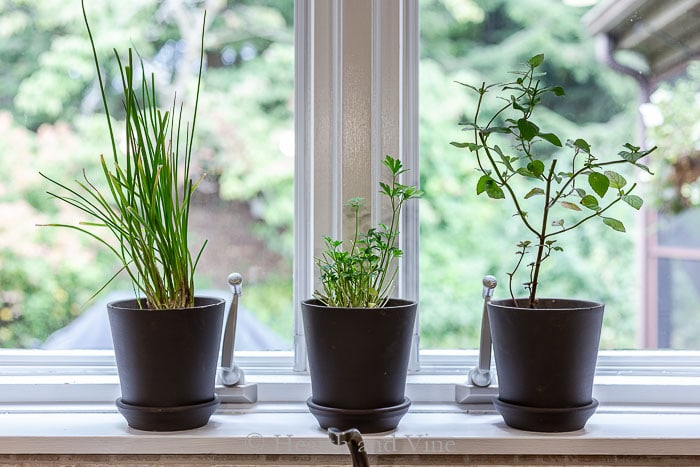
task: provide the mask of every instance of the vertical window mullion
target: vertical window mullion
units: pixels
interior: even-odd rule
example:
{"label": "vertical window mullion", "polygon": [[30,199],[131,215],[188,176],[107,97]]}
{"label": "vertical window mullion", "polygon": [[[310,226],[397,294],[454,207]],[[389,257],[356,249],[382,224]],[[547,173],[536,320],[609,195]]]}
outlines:
{"label": "vertical window mullion", "polygon": [[[399,107],[400,124],[399,149],[404,165],[411,170],[405,174],[404,184],[419,186],[420,177],[419,152],[419,39],[418,0],[399,2],[401,8],[399,25],[400,47],[400,94]],[[403,298],[419,301],[419,202],[406,204],[401,225],[401,248],[405,251],[399,278],[399,292]],[[408,368],[410,372],[418,371],[420,367],[419,357],[420,339],[419,312],[416,317],[411,355]]]}
{"label": "vertical window mullion", "polygon": [[313,138],[314,131],[313,122],[313,103],[314,96],[313,81],[314,32],[313,28],[314,0],[296,0],[294,3],[295,53],[295,169],[294,179],[295,187],[293,287],[294,325],[294,371],[302,371],[306,369],[306,350],[299,301],[307,296],[309,289],[313,287],[313,240],[314,229],[311,222],[313,218],[314,192],[308,188],[313,185],[313,153],[314,149]]}

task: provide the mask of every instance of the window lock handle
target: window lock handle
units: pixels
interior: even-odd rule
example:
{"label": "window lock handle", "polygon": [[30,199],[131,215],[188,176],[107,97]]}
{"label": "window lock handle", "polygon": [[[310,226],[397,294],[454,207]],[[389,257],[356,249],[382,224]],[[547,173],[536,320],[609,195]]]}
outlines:
{"label": "window lock handle", "polygon": [[482,298],[484,299],[481,328],[478,365],[470,371],[469,376],[470,381],[474,386],[483,387],[487,387],[492,383],[491,366],[491,355],[492,339],[488,314],[488,303],[493,295],[493,291],[497,285],[497,281],[494,276],[488,275],[483,278]]}
{"label": "window lock handle", "polygon": [[224,386],[232,386],[244,384],[244,371],[234,363],[234,350],[239,297],[242,295],[242,286],[243,278],[241,274],[237,273],[231,273],[228,277],[228,282],[233,296],[224,328],[224,335],[221,354],[221,363],[219,373],[221,381]]}

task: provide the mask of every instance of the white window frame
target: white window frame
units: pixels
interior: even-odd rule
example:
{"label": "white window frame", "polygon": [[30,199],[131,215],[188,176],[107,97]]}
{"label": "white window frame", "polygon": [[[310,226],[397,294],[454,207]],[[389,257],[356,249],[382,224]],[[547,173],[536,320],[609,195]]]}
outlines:
{"label": "white window frame", "polygon": [[[293,352],[239,352],[235,361],[245,369],[249,382],[258,384],[257,399],[261,401],[302,401],[310,394],[303,331],[299,317],[299,301],[310,296],[315,284],[313,258],[323,234],[337,235],[343,232],[342,201],[361,194],[371,201],[372,219],[381,218],[381,207],[374,189],[385,152],[399,156],[410,171],[406,183],[418,183],[418,0],[392,2],[385,0],[295,0],[296,94],[295,253],[294,279],[295,331]],[[41,403],[45,409],[53,404],[57,410],[69,403],[111,404],[120,391],[112,351],[49,351],[0,349],[0,405],[4,407]],[[594,393],[602,404],[700,405],[700,352],[654,351],[609,351],[600,353]],[[419,350],[418,335],[415,335],[407,393],[415,401],[454,402],[477,360],[476,350],[458,351]],[[418,299],[418,203],[413,203],[405,212],[401,229],[406,259],[401,264],[399,294],[410,299]]]}

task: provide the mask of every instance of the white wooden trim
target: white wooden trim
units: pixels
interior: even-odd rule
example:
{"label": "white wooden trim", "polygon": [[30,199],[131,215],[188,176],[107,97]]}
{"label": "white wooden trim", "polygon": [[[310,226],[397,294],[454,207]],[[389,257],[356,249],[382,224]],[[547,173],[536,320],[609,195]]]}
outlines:
{"label": "white wooden trim", "polygon": [[[405,184],[420,186],[419,121],[419,8],[417,0],[400,1],[402,7],[400,24],[401,50],[401,65],[400,82],[401,94],[399,115],[401,120],[400,152],[405,165],[410,171],[406,173]],[[402,220],[402,242],[401,247],[404,252],[404,259],[399,278],[399,289],[401,296],[413,300],[419,301],[419,202],[406,204]],[[411,355],[409,363],[409,372],[420,371],[420,306],[415,323]]]}
{"label": "white wooden trim", "polygon": [[[113,352],[109,351],[59,351],[0,349],[0,405],[38,403],[60,405],[83,402],[111,404],[120,392]],[[700,351],[602,351],[599,355],[593,394],[602,404],[635,405],[639,408],[676,405],[700,407]],[[458,388],[466,386],[469,370],[477,364],[477,350],[433,350],[421,352],[421,371],[407,376],[407,395],[415,402],[454,404],[458,401]],[[293,370],[294,353],[290,351],[278,352],[236,352],[236,362],[245,370],[247,383],[257,383],[258,402],[302,402],[311,394],[308,375]],[[495,396],[497,389],[495,385],[490,389]]]}
{"label": "white wooden trim", "polygon": [[[104,412],[58,412],[0,413],[0,454],[62,454],[61,462],[73,463],[63,457],[70,454],[91,455],[102,454],[131,456],[122,460],[131,463],[135,454],[198,455],[209,456],[219,454],[245,455],[304,456],[319,454],[339,456],[332,462],[348,465],[350,461],[347,446],[337,446],[328,441],[328,436],[302,404],[259,404],[252,408],[218,409],[208,425],[199,429],[168,433],[144,432],[128,428],[123,418],[112,409]],[[500,416],[493,412],[466,411],[457,407],[414,404],[397,429],[388,433],[362,435],[368,454],[424,456],[425,464],[433,464],[427,456],[464,455],[497,455],[502,460],[504,455],[566,455],[562,462],[574,455],[619,455],[654,456],[660,464],[665,462],[660,456],[700,455],[700,413],[669,408],[656,412],[640,412],[633,410],[600,408],[583,429],[575,432],[551,434],[520,431],[505,426]],[[192,463],[192,458],[183,459],[182,464]],[[204,456],[203,463],[216,461]],[[284,458],[276,457],[278,462],[287,464]],[[328,464],[327,458],[318,463]]]}
{"label": "white wooden trim", "polygon": [[[331,143],[331,163],[332,167],[331,186],[331,222],[329,235],[336,239],[342,235],[343,215],[343,156],[344,152],[343,141],[343,122],[344,108],[343,104],[344,94],[343,82],[344,66],[343,55],[344,51],[343,40],[344,28],[342,0],[331,0],[331,57],[332,68],[331,77],[332,84],[331,89],[331,121],[333,131]],[[322,152],[314,155],[315,159],[323,159],[327,157]],[[319,40],[326,39],[319,36]]]}
{"label": "white wooden trim", "polygon": [[296,0],[295,5],[295,152],[295,169],[294,276],[293,294],[294,310],[294,369],[303,372],[306,368],[306,351],[300,306],[300,301],[308,296],[313,287],[313,225],[309,222],[301,221],[313,218],[314,191],[309,189],[313,180],[314,122],[313,114],[314,84],[314,62],[306,58],[314,56],[313,24],[314,0]]}

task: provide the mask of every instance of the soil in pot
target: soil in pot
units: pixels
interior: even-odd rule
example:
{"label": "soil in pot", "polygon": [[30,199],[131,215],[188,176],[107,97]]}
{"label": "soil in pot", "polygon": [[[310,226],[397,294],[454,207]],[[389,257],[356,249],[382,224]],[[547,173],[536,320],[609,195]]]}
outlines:
{"label": "soil in pot", "polygon": [[171,431],[195,428],[206,424],[219,403],[214,390],[225,304],[225,300],[219,298],[197,297],[193,308],[161,310],[139,309],[136,300],[122,300],[108,304],[108,311],[121,387],[122,397],[117,400],[117,407],[132,428],[151,431]]}
{"label": "soil in pot", "polygon": [[540,299],[537,308],[521,308],[513,306],[513,301],[509,299],[489,302],[488,310],[498,377],[499,397],[494,403],[508,425],[525,430],[545,432],[573,431],[582,428],[597,406],[597,402],[591,397],[603,317],[604,305],[596,302],[561,299]]}
{"label": "soil in pot", "polygon": [[312,386],[312,396],[308,402],[309,407],[323,428],[334,427],[342,430],[356,428],[364,433],[387,431],[395,428],[410,406],[410,402],[405,396],[406,375],[411,346],[417,303],[405,300],[392,299],[386,307],[372,309],[327,307],[316,300],[302,301],[302,309]]}

